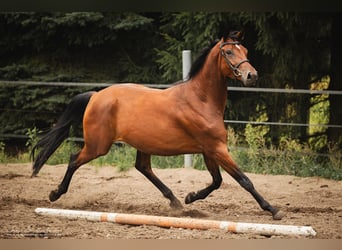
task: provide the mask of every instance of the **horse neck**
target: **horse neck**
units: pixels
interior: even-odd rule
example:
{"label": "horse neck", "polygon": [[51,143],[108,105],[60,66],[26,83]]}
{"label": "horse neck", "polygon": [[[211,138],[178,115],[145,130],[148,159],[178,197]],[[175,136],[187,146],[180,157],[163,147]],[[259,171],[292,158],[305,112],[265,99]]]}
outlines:
{"label": "horse neck", "polygon": [[209,54],[201,70],[194,78],[190,80],[189,85],[195,94],[201,101],[213,106],[214,109],[223,113],[226,105],[227,95],[227,90],[225,77],[222,75],[219,67],[220,63],[220,56],[217,48],[213,48]]}

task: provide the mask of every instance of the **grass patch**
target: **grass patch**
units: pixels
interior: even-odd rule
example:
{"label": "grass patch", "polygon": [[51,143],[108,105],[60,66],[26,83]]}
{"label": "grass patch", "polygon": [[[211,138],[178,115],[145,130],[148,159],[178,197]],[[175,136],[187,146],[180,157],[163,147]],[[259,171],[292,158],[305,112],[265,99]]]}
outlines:
{"label": "grass patch", "polygon": [[105,155],[91,161],[92,162],[88,163],[99,167],[104,166],[110,166],[117,167],[120,171],[124,171],[134,167],[135,159],[136,155],[136,151],[134,148],[124,144],[113,144],[109,152]]}
{"label": "grass patch", "polygon": [[[244,172],[267,174],[279,174],[292,175],[304,177],[315,176],[338,180],[342,180],[342,153],[340,149],[331,147],[326,154],[320,154],[316,153],[308,146],[300,143],[295,140],[283,139],[278,147],[270,146],[266,146],[267,142],[262,138],[255,137],[257,133],[249,133],[247,140],[248,144],[244,147],[240,147],[234,132],[230,130],[228,134],[229,148],[233,158],[238,164]],[[110,166],[117,167],[121,172],[134,167],[136,154],[136,149],[126,144],[113,144],[109,153],[94,160],[89,163],[98,167],[105,166]],[[66,140],[49,159],[47,163],[52,165],[59,164],[68,164],[71,153],[77,153],[80,149],[80,145],[71,141]],[[23,152],[14,157],[7,156],[5,152],[5,144],[0,141],[0,163],[22,163],[31,161],[29,153],[36,140],[36,131],[29,131],[30,138],[27,144],[27,152]],[[160,156],[152,156],[151,163],[153,168],[180,168],[184,166],[184,155],[166,157]],[[195,154],[192,159],[194,168],[201,170],[206,169],[202,155]]]}
{"label": "grass patch", "polygon": [[[136,149],[126,144],[114,144],[106,155],[100,157],[90,162],[90,164],[97,166],[112,166],[117,167],[120,171],[124,171],[133,167],[134,167],[136,155]],[[172,156],[154,156],[154,154],[151,158],[151,166],[154,168],[180,168],[184,166],[184,155]],[[193,155],[193,166],[197,169],[206,169],[201,155]]]}
{"label": "grass patch", "polygon": [[317,176],[330,179],[342,180],[342,153],[340,149],[336,147],[330,147],[326,153],[317,153],[310,148],[308,144],[300,143],[296,140],[286,138],[282,138],[279,147],[270,146],[267,147],[267,141],[261,136],[257,138],[257,133],[251,133],[248,138],[248,144],[243,149],[232,145],[231,149],[231,154],[243,171],[255,173],[281,175],[293,175],[302,177]]}
{"label": "grass patch", "polygon": [[281,175],[293,175],[302,177],[317,176],[330,179],[342,180],[342,172],[341,161],[342,157],[341,153],[317,154],[314,153],[305,149],[301,151],[293,151],[285,150],[285,151],[274,149],[255,149],[251,148],[237,149],[232,149],[231,154],[243,171],[254,173]]}

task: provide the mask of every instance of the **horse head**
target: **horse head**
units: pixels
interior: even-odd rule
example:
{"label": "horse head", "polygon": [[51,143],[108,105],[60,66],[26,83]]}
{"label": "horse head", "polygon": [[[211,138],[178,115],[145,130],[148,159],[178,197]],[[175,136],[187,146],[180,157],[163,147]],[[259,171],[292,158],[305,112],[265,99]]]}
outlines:
{"label": "horse head", "polygon": [[252,66],[247,58],[248,50],[240,43],[243,37],[243,33],[239,31],[233,31],[228,34],[228,36],[222,38],[219,44],[220,54],[224,60],[220,60],[221,65],[221,69],[224,76],[234,79],[238,79],[242,82],[244,86],[254,86],[258,78],[258,74],[254,67]]}

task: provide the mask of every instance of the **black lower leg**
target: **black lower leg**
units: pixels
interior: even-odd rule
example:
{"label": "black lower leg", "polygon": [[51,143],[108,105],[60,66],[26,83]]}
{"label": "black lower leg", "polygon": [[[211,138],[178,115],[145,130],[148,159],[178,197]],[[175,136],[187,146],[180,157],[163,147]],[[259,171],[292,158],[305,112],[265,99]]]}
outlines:
{"label": "black lower leg", "polygon": [[73,154],[75,155],[71,155],[68,167],[65,175],[62,181],[56,190],[51,191],[49,198],[50,201],[53,202],[59,199],[61,195],[67,192],[70,182],[74,173],[77,169],[78,167],[75,166],[74,163],[78,155],[79,154]]}
{"label": "black lower leg", "polygon": [[179,200],[175,197],[172,191],[153,174],[152,175],[146,174],[142,172],[162,193],[164,197],[170,200],[170,206],[174,208],[181,208],[183,207]]}
{"label": "black lower leg", "polygon": [[200,199],[204,199],[214,190],[219,188],[222,182],[222,178],[220,174],[215,178],[213,178],[213,182],[207,187],[203,189],[196,192],[192,192],[187,195],[185,199],[185,203],[188,204]]}
{"label": "black lower leg", "polygon": [[203,155],[206,166],[212,177],[212,182],[210,185],[203,189],[196,192],[192,192],[187,195],[185,199],[185,203],[188,204],[200,199],[205,199],[210,193],[219,188],[222,182],[222,178],[220,170],[218,164],[211,158],[204,154],[205,155]]}
{"label": "black lower leg", "polygon": [[158,188],[165,198],[169,199],[170,201],[170,206],[173,208],[179,209],[183,207],[179,200],[175,197],[172,191],[154,174],[151,168],[150,159],[150,155],[140,152],[142,151],[137,151],[136,161],[135,166],[137,170],[138,170],[149,180]]}
{"label": "black lower leg", "polygon": [[283,216],[279,211],[277,208],[275,208],[266,201],[255,189],[253,184],[250,180],[245,174],[240,171],[236,171],[232,176],[242,187],[250,193],[252,194],[252,195],[258,203],[263,210],[271,212],[274,219],[281,219]]}

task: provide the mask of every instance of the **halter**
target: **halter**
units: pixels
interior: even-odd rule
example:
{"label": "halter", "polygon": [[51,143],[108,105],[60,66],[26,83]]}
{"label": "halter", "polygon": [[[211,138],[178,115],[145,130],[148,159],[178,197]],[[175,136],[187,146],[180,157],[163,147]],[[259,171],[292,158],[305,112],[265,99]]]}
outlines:
{"label": "halter", "polygon": [[242,74],[240,70],[238,69],[241,64],[245,62],[249,62],[249,60],[248,59],[244,59],[241,61],[235,66],[231,63],[227,56],[227,55],[223,49],[223,46],[228,45],[238,45],[241,43],[237,41],[233,41],[231,42],[224,42],[220,44],[221,55],[222,55],[228,65],[232,70],[234,74],[235,77],[240,77]]}

